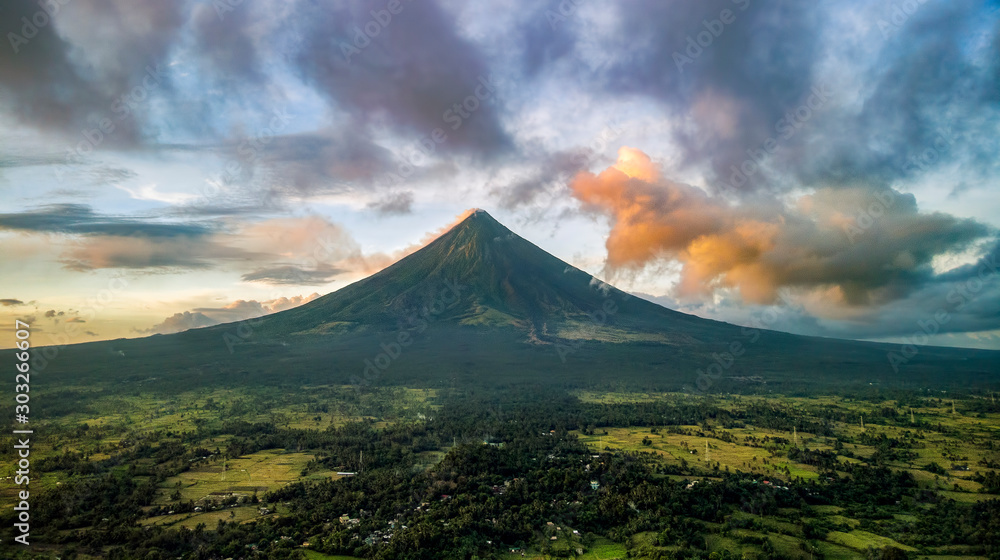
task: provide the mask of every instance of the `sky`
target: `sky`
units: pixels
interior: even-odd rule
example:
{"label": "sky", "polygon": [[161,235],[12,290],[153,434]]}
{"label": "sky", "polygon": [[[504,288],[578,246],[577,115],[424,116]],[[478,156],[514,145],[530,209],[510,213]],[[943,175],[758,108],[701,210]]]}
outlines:
{"label": "sky", "polygon": [[634,294],[703,317],[817,336],[1000,349],[1000,195],[1000,2],[978,1],[589,0],[210,0],[6,0],[0,11],[0,253],[0,347],[12,347],[14,319],[31,322],[36,344],[59,344],[169,333],[293,308],[375,272],[431,241],[471,207],[483,208],[518,234],[556,256]]}

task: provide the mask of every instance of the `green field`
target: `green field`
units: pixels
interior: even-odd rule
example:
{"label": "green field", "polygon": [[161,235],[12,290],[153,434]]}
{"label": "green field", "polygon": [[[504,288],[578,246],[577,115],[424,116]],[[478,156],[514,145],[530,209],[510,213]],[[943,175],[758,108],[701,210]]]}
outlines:
{"label": "green field", "polygon": [[[271,395],[243,390],[195,392],[164,401],[148,394],[91,392],[81,410],[45,421],[46,439],[33,449],[35,486],[55,495],[102,478],[151,486],[150,498],[121,523],[156,531],[211,531],[218,527],[242,527],[250,531],[274,531],[268,539],[245,544],[279,555],[296,551],[305,558],[355,560],[375,554],[382,545],[413,537],[413,523],[445,532],[452,523],[480,523],[474,531],[485,532],[508,512],[538,511],[527,532],[521,524],[510,527],[524,536],[509,542],[480,540],[475,549],[480,558],[582,558],[586,560],[651,559],[681,554],[731,554],[751,558],[867,558],[873,551],[896,549],[916,558],[980,557],[976,542],[919,544],[915,532],[934,529],[933,507],[965,508],[997,502],[980,481],[1000,466],[1000,412],[973,398],[955,399],[910,395],[903,404],[894,399],[749,395],[701,397],[672,393],[591,391],[545,397],[530,391],[504,399],[438,390],[393,388],[357,393],[346,387],[310,386]],[[878,468],[910,478],[913,486],[895,501],[874,507],[855,502],[825,503],[801,490],[851,482],[858,468]],[[664,505],[659,501],[644,503],[635,483],[617,484],[610,470],[627,470],[669,490],[678,505],[697,495],[713,495],[721,488],[745,494],[695,514],[692,504],[670,517],[645,518],[643,511]],[[550,487],[554,497],[545,503],[529,497],[519,508],[498,507],[487,526],[474,509],[500,500],[508,486],[518,495]],[[99,534],[112,528],[111,518],[70,517],[56,534],[68,539],[81,531]],[[319,488],[337,498],[337,506],[298,502],[301,488]],[[313,526],[297,531],[280,528],[313,513]],[[610,533],[595,521],[609,515],[621,520]],[[560,456],[575,445],[581,459],[565,464]],[[466,482],[468,468],[485,470],[476,483]],[[338,471],[370,470],[368,476],[340,477]],[[480,452],[494,454],[490,460],[463,464]],[[77,557],[102,558],[98,550]],[[553,448],[537,456],[530,448]],[[3,466],[13,476],[12,462]]]}

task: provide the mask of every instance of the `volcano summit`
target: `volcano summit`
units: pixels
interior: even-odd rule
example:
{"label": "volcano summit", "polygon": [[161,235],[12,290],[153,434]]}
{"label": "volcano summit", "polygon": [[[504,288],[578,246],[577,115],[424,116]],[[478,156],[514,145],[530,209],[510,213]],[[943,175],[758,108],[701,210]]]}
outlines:
{"label": "volcano summit", "polygon": [[[254,320],[144,338],[67,346],[49,368],[53,375],[144,380],[156,372],[154,383],[228,384],[255,381],[339,384],[377,382],[410,386],[548,384],[570,387],[630,387],[661,390],[782,391],[825,386],[941,387],[959,383],[966,387],[982,386],[1000,358],[999,352],[927,347],[896,372],[887,359],[890,345],[802,336],[728,324],[677,312],[619,290],[553,256],[509,230],[484,211],[477,210],[428,245],[379,272],[304,305]],[[119,356],[111,366],[101,357]]]}

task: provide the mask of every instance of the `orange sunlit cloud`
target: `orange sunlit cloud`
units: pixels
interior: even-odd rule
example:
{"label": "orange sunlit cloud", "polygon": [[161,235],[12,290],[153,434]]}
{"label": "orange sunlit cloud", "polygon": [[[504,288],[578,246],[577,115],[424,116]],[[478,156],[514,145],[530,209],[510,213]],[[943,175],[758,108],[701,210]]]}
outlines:
{"label": "orange sunlit cloud", "polygon": [[581,172],[570,183],[571,193],[590,211],[610,216],[612,227],[606,242],[608,268],[638,270],[657,260],[676,260],[682,264],[681,277],[675,289],[680,297],[703,297],[722,287],[736,289],[746,302],[773,304],[781,287],[793,287],[837,295],[837,302],[858,305],[902,297],[908,281],[921,273],[935,255],[952,249],[940,232],[973,227],[965,221],[939,214],[920,214],[912,197],[884,189],[878,195],[892,202],[878,221],[857,235],[847,232],[858,210],[869,207],[876,198],[871,188],[823,188],[787,206],[775,200],[757,200],[753,206],[735,206],[702,190],[664,178],[658,165],[640,149],[621,147],[617,163],[598,173]]}

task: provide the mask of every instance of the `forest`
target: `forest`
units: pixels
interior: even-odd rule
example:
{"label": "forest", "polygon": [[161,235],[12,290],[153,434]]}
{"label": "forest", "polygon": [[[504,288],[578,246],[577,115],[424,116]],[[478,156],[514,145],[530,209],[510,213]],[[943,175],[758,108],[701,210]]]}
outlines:
{"label": "forest", "polygon": [[[49,421],[33,474],[31,557],[132,559],[289,558],[441,559],[574,558],[894,558],[975,557],[1000,558],[999,408],[988,395],[936,396],[928,392],[892,393],[874,391],[834,397],[752,396],[695,396],[671,393],[583,392],[521,387],[498,391],[373,388],[324,387],[289,393],[205,393],[165,402],[149,395],[100,392],[84,410]],[[12,536],[13,511],[4,510],[4,541]]]}

